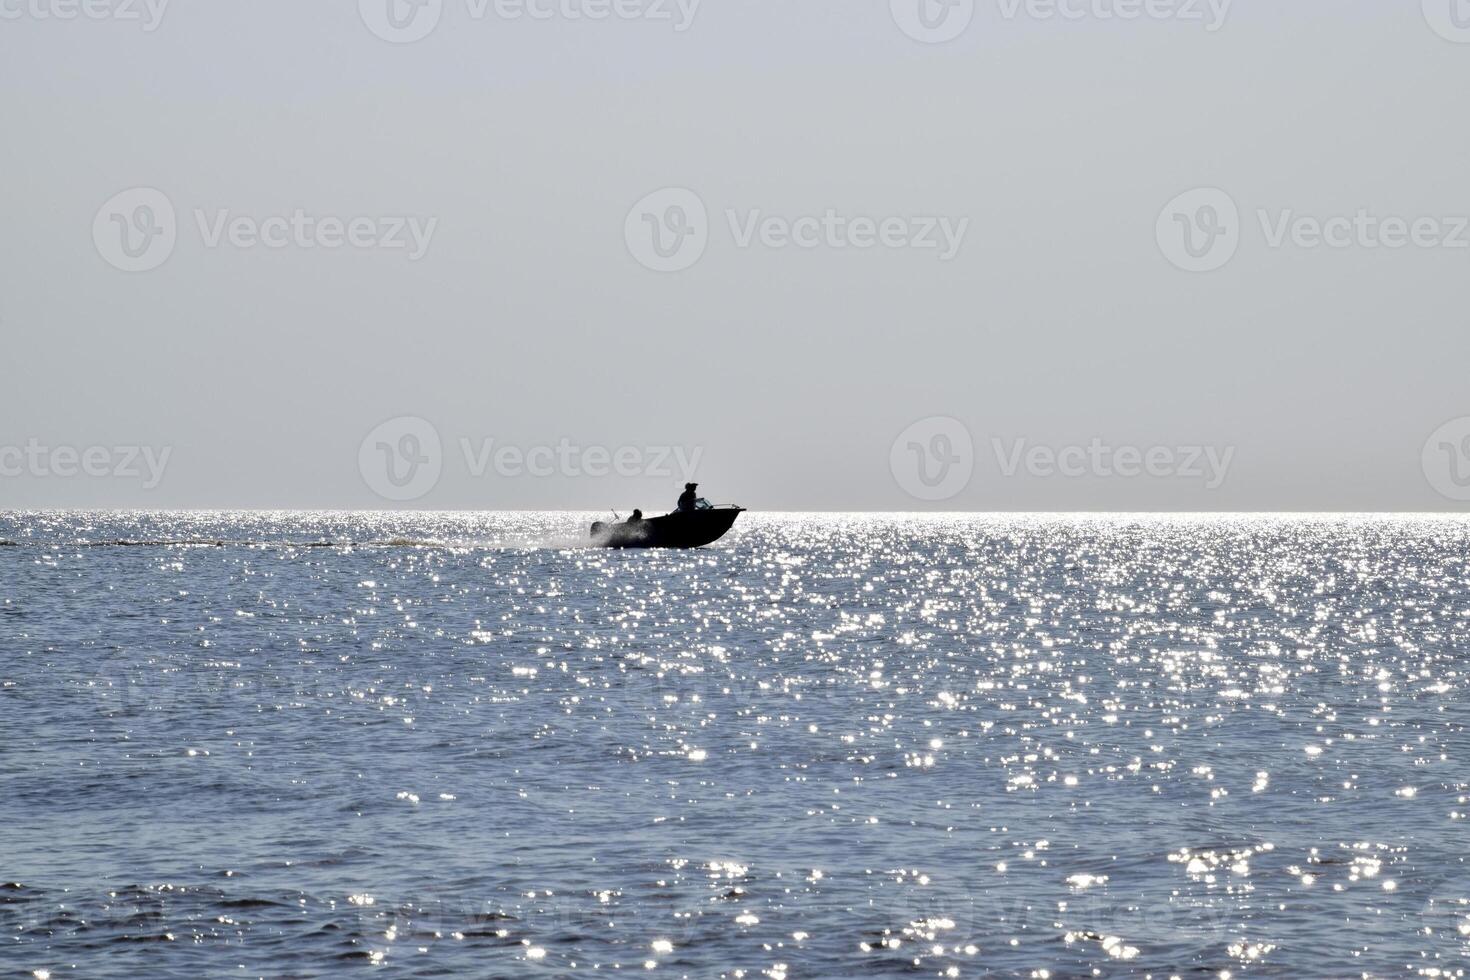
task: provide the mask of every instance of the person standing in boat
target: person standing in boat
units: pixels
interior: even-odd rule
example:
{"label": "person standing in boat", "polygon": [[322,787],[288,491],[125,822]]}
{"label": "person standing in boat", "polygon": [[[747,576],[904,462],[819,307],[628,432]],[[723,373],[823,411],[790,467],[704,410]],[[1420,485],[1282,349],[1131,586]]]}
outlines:
{"label": "person standing in boat", "polygon": [[696,508],[697,498],[697,483],[686,483],[684,491],[679,497],[677,507],[677,512],[682,513],[693,512]]}

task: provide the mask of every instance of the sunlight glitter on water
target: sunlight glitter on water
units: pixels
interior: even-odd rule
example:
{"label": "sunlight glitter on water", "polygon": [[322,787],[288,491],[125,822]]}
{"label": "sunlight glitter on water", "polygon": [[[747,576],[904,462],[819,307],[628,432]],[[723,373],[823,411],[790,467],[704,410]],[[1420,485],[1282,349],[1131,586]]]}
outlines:
{"label": "sunlight glitter on water", "polygon": [[0,668],[0,842],[4,938],[58,978],[93,956],[141,968],[141,940],[190,945],[264,972],[284,950],[305,969],[363,962],[450,970],[644,971],[755,976],[1048,974],[1461,975],[1470,944],[1470,876],[1465,847],[1469,525],[1443,520],[753,517],[716,548],[694,554],[597,552],[564,548],[582,515],[11,515],[0,608],[15,651]]}

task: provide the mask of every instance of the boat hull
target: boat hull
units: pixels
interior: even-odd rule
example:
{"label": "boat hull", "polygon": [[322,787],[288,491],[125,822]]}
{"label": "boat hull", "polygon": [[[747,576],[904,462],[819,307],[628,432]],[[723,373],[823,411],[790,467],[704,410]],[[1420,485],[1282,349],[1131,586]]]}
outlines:
{"label": "boat hull", "polygon": [[593,524],[591,546],[607,548],[653,548],[686,549],[702,547],[718,540],[728,532],[743,509],[736,507],[679,512],[631,523]]}

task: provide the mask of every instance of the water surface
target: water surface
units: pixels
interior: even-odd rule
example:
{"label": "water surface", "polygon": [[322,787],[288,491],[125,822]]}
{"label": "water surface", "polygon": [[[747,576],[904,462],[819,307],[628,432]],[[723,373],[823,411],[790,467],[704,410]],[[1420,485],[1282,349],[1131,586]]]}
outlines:
{"label": "water surface", "polygon": [[557,976],[633,970],[692,977],[975,976],[1462,976],[1470,947],[1467,522],[1441,519],[747,516],[720,545],[695,553],[590,551],[571,547],[588,515],[51,514],[0,514],[0,828],[0,972],[20,976],[315,976],[371,970],[394,976]]}

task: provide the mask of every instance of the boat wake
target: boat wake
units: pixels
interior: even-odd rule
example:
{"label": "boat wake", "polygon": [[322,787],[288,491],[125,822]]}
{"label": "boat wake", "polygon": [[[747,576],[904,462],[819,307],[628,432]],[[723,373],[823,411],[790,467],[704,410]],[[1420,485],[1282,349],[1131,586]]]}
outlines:
{"label": "boat wake", "polygon": [[587,538],[565,535],[456,540],[403,538],[355,540],[339,539],[305,541],[273,540],[180,539],[118,540],[28,540],[22,541],[0,540],[0,548],[55,550],[60,549],[115,549],[228,548],[265,550],[432,549],[468,550],[568,550],[588,547]]}

